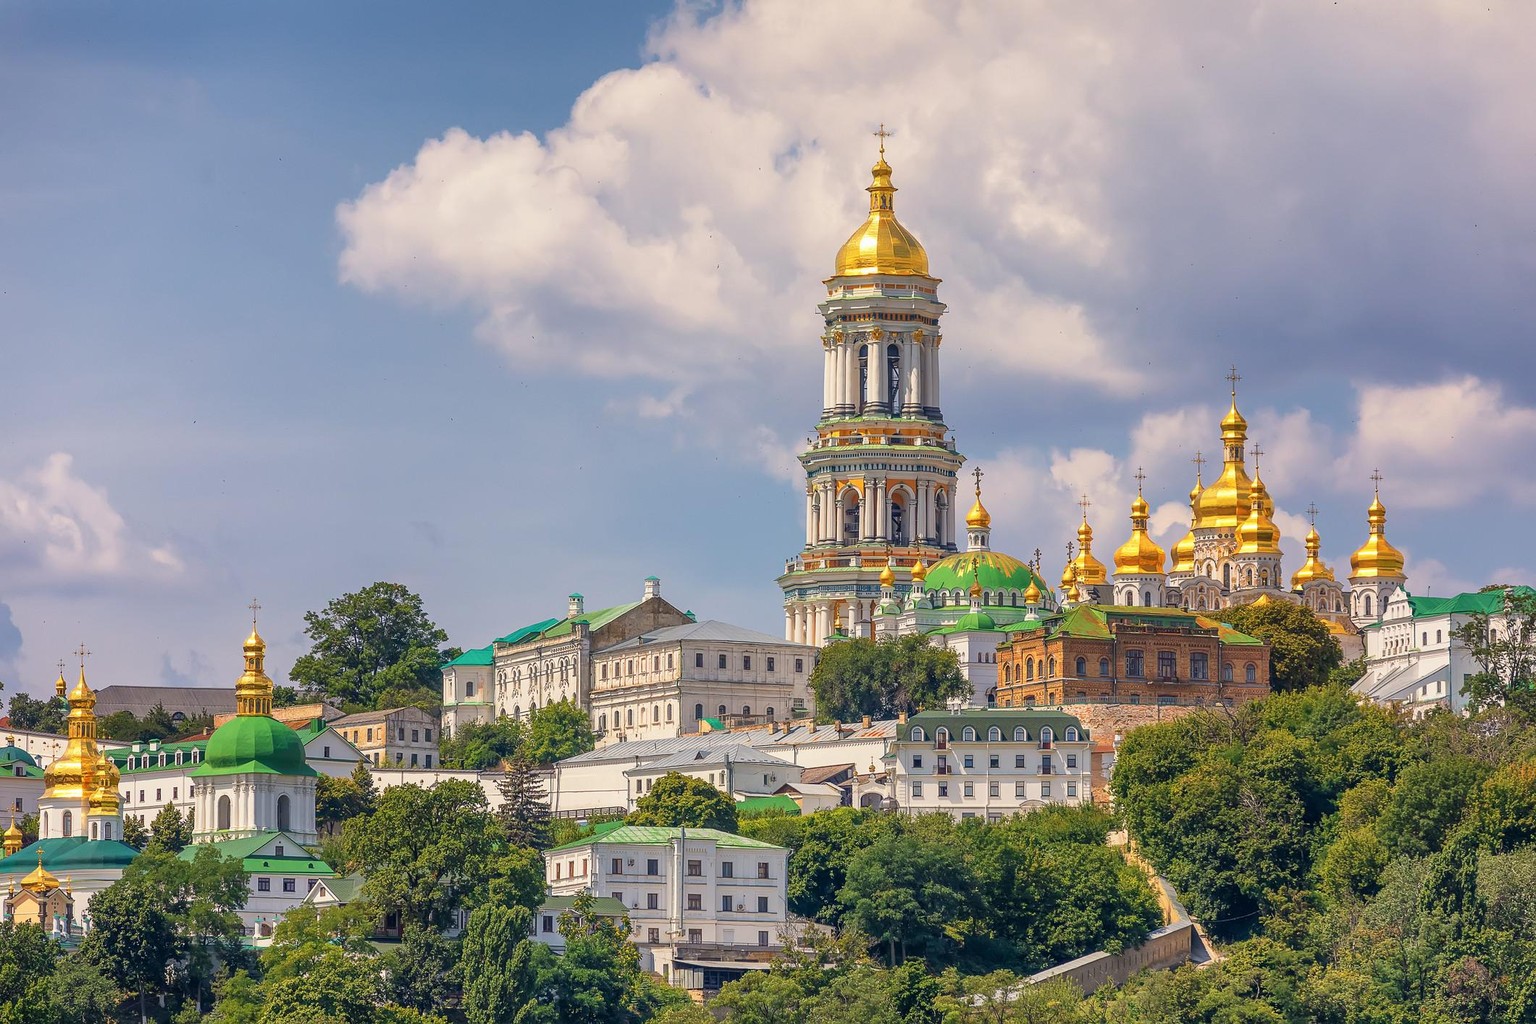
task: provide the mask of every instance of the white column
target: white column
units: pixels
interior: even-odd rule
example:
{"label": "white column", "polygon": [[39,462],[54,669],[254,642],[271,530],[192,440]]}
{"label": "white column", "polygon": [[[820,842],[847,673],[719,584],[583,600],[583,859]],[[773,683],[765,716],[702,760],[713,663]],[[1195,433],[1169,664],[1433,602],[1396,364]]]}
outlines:
{"label": "white column", "polygon": [[792,607],[785,607],[785,634],[786,641],[794,642],[794,616]]}
{"label": "white column", "polygon": [[875,538],[880,541],[887,538],[889,534],[888,525],[888,502],[886,490],[887,480],[883,478],[877,481],[875,492]]}
{"label": "white column", "polygon": [[877,406],[881,403],[883,374],[881,370],[882,359],[880,355],[880,346],[870,343],[865,347],[866,361],[865,402],[867,407],[873,405]]}
{"label": "white column", "polygon": [[835,348],[824,346],[823,410],[830,409],[833,404],[833,397],[835,389],[835,377],[836,373],[835,356]]}
{"label": "white column", "polygon": [[903,404],[908,406],[920,404],[919,391],[919,384],[921,377],[919,362],[921,357],[919,344],[908,335],[903,348],[904,390]]}
{"label": "white column", "polygon": [[814,543],[815,522],[816,510],[814,490],[808,482],[806,492],[806,514],[805,542],[808,547]]}
{"label": "white column", "polygon": [[930,375],[932,406],[938,409],[941,405],[939,359],[937,344],[937,338],[931,357]]}

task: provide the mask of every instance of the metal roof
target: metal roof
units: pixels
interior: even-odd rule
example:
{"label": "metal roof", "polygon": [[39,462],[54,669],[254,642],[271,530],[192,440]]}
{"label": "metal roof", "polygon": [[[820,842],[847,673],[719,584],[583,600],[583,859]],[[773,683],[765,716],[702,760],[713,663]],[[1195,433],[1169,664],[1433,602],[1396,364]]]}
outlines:
{"label": "metal roof", "polygon": [[[783,638],[717,620],[704,621],[669,627],[651,631],[604,649],[608,652],[660,643],[673,643],[682,641],[769,644],[776,646],[791,645]],[[795,644],[810,654],[818,650],[812,646]]]}

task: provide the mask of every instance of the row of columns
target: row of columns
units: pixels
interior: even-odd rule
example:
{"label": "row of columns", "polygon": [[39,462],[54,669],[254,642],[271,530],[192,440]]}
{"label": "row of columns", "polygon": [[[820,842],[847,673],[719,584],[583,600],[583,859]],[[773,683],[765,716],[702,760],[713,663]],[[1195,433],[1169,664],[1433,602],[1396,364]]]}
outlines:
{"label": "row of columns", "polygon": [[[942,547],[955,544],[955,518],[940,500],[944,493],[936,481],[919,480],[915,496],[908,493],[911,500],[902,502],[907,517],[905,543],[931,543]],[[844,502],[837,490],[837,482],[829,476],[808,486],[806,494],[806,546],[843,542]],[[863,498],[860,502],[858,541],[892,541],[892,501],[887,478],[866,478]]]}
{"label": "row of columns", "polygon": [[[824,350],[824,414],[855,414],[866,409],[881,410],[893,415],[917,416],[939,408],[939,377],[936,345],[927,339],[920,341],[909,334],[888,336],[880,341],[851,340],[826,346]],[[886,408],[888,348],[897,345],[900,377],[895,409]],[[865,376],[861,395],[860,354],[865,354]]]}
{"label": "row of columns", "polygon": [[845,635],[852,637],[867,635],[878,604],[877,600],[863,599],[837,601],[829,599],[810,602],[796,602],[786,607],[785,636],[791,642],[819,646],[831,635],[836,617],[834,613],[837,605],[841,603],[843,610],[841,626]]}

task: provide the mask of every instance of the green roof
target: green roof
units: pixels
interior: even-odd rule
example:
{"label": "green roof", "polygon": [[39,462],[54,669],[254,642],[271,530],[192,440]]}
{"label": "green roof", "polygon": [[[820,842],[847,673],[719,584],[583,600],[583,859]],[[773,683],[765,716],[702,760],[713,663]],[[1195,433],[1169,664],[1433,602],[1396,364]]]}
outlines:
{"label": "green roof", "polygon": [[463,666],[489,666],[493,664],[493,644],[484,647],[466,651],[458,657],[446,663],[444,667]]}
{"label": "green roof", "polygon": [[[109,757],[116,763],[122,773],[162,770],[161,766],[156,763],[146,765],[142,762],[147,754],[156,762],[160,753],[165,753],[167,761],[165,767],[175,767],[175,754],[179,751],[183,753],[183,766],[191,763],[190,756],[192,751],[206,748],[208,740],[191,740],[161,744],[152,751],[147,745],[142,745],[142,749],[135,751],[130,748],[112,750],[107,752]],[[126,767],[127,761],[131,756],[135,762],[135,767],[131,769]]]}
{"label": "green roof", "polygon": [[496,643],[518,644],[531,637],[541,634],[546,630],[559,623],[559,619],[551,618],[525,626],[497,639]]}
{"label": "green roof", "polygon": [[44,868],[62,879],[65,873],[78,870],[126,867],[139,852],[117,840],[92,840],[78,836],[39,840],[24,847],[14,855],[0,860],[0,874],[11,873],[22,875],[29,873],[38,866],[38,852],[42,851]]}
{"label": "green roof", "polygon": [[978,742],[985,742],[989,729],[995,726],[1001,731],[1005,741],[1012,741],[1013,730],[1021,725],[1027,730],[1029,741],[1038,741],[1040,728],[1049,726],[1060,741],[1068,728],[1078,728],[1081,739],[1088,740],[1090,732],[1075,715],[1047,707],[965,709],[957,712],[939,711],[924,711],[910,717],[907,722],[896,727],[897,740],[909,740],[913,727],[922,727],[928,740],[933,738],[937,729],[943,727],[949,730],[951,744],[962,742],[963,729],[968,726],[976,730]]}
{"label": "green roof", "polygon": [[265,715],[238,715],[215,730],[208,741],[202,763],[191,772],[192,777],[203,777],[236,774],[267,774],[285,776],[313,776],[317,773],[307,763],[303,742],[292,728]]}
{"label": "green roof", "polygon": [[1083,604],[1062,612],[1042,617],[1040,623],[1018,623],[1004,627],[1005,632],[1022,632],[1044,626],[1052,636],[1061,635],[1083,639],[1112,640],[1115,634],[1112,626],[1145,626],[1153,628],[1191,628],[1215,632],[1220,644],[1263,646],[1263,641],[1238,631],[1228,625],[1201,613],[1167,608]]}
{"label": "green roof", "polygon": [[642,602],[637,601],[598,610],[560,620],[548,620],[553,624],[536,633],[528,632],[516,640],[505,638],[497,642],[522,643],[537,640],[554,639],[569,635],[572,631],[575,623],[585,623],[590,631],[596,631],[622,614],[639,606]]}
{"label": "green roof", "polygon": [[1016,591],[1022,596],[1032,581],[1044,595],[1050,593],[1050,587],[1025,563],[1011,556],[995,551],[959,552],[945,557],[928,568],[924,583],[924,591],[951,590],[967,591],[975,578],[984,590]]}
{"label": "green roof", "polygon": [[[676,839],[683,830],[677,827],[643,826],[625,824],[608,832],[567,843],[546,852],[552,852],[595,845],[617,844],[622,845],[645,845],[664,846]],[[772,844],[714,829],[702,828],[687,828],[686,833],[689,839],[714,840],[720,848],[757,849],[783,849]]]}
{"label": "green roof", "polygon": [[746,797],[736,803],[738,815],[749,817],[769,813],[783,813],[790,816],[797,816],[802,812],[798,803],[788,795],[775,795]]}
{"label": "green roof", "polygon": [[[1471,614],[1492,615],[1502,612],[1505,598],[1505,589],[1497,589],[1485,591],[1458,594],[1450,597],[1422,597],[1409,594],[1407,597],[1415,617],[1422,617],[1453,614]],[[1520,586],[1511,588],[1509,592],[1523,596],[1536,595],[1536,591],[1529,587]]]}
{"label": "green roof", "polygon": [[[336,874],[325,861],[313,855],[294,839],[281,832],[264,832],[241,838],[194,844],[183,849],[178,855],[182,860],[192,861],[201,847],[211,847],[226,859],[241,859],[244,870],[249,873],[280,873],[332,876]],[[291,844],[295,855],[289,855],[285,849],[285,856],[257,855],[257,851],[279,837]]]}
{"label": "green roof", "polygon": [[12,743],[0,748],[0,762],[13,764],[19,762],[36,768],[36,761],[26,750]]}
{"label": "green roof", "polygon": [[967,632],[976,632],[1001,631],[993,618],[984,611],[973,611],[963,616],[952,625],[932,630],[931,633],[943,635]]}

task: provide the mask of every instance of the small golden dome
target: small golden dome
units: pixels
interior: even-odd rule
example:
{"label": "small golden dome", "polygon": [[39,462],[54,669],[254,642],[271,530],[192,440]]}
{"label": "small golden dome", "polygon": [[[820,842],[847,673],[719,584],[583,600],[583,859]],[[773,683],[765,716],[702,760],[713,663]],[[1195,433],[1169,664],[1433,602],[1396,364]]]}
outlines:
{"label": "small golden dome", "polygon": [[120,808],[120,799],[118,789],[121,774],[112,759],[102,752],[95,763],[93,780],[89,796],[89,812],[99,814],[116,814]]}
{"label": "small golden dome", "polygon": [[1320,537],[1313,524],[1304,539],[1307,556],[1305,563],[1293,574],[1291,582],[1293,590],[1301,591],[1306,583],[1316,580],[1335,580],[1334,571],[1319,559],[1320,545]]}
{"label": "small golden dome", "polygon": [[979,582],[979,578],[974,578],[969,590],[970,597],[976,602],[980,602],[982,595],[982,588]]}
{"label": "small golden dome", "polygon": [[885,162],[883,143],[880,158],[872,169],[873,183],[867,188],[870,198],[869,214],[865,222],[851,235],[838,252],[835,263],[834,277],[886,274],[895,275],[929,276],[928,256],[920,241],[898,222],[894,214],[894,193],[897,189],[891,184],[891,166]]}
{"label": "small golden dome", "polygon": [[1174,546],[1172,550],[1172,562],[1171,573],[1194,573],[1194,565],[1195,539],[1192,530],[1184,535]]}
{"label": "small golden dome", "polygon": [[982,503],[979,486],[978,485],[975,501],[965,520],[968,527],[975,529],[981,529],[990,528],[991,516]]}
{"label": "small golden dome", "polygon": [[23,878],[20,883],[23,888],[35,893],[43,893],[59,888],[58,879],[43,867],[43,850],[39,844],[37,867]]}
{"label": "small golden dome", "polygon": [[1221,427],[1223,439],[1231,441],[1240,440],[1246,440],[1247,421],[1238,410],[1234,396],[1228,413],[1221,422]]}
{"label": "small golden dome", "polygon": [[895,573],[889,559],[880,573],[879,580],[882,587],[888,589],[893,587],[896,579]]}
{"label": "small golden dome", "polygon": [[1271,518],[1267,490],[1261,479],[1255,476],[1250,494],[1251,506],[1249,515],[1238,529],[1236,535],[1238,543],[1237,554],[1278,554],[1279,530]]}
{"label": "small golden dome", "polygon": [[1092,554],[1093,531],[1085,516],[1077,531],[1079,552],[1064,569],[1062,577],[1062,587],[1066,589],[1074,578],[1079,583],[1091,586],[1108,582],[1108,568]]}
{"label": "small golden dome", "polygon": [[1370,533],[1366,542],[1351,557],[1351,578],[1381,578],[1400,579],[1404,577],[1404,558],[1401,552],[1388,542],[1385,536],[1386,510],[1380,501],[1378,491],[1368,509],[1368,520]]}
{"label": "small golden dome", "polygon": [[96,758],[96,721],[94,713],[95,695],[86,682],[83,667],[78,682],[68,695],[70,710],[66,721],[68,742],[63,753],[46,766],[44,773],[44,798],[84,799],[93,775]]}
{"label": "small golden dome", "polygon": [[253,629],[243,644],[244,662],[244,671],[236,683],[236,715],[241,716],[269,716],[272,708],[274,684],[264,671],[265,642],[260,636],[253,621]]}
{"label": "small golden dome", "polygon": [[1251,511],[1250,497],[1251,483],[1244,466],[1244,447],[1246,440],[1247,422],[1237,409],[1234,391],[1230,410],[1220,423],[1225,456],[1222,472],[1216,481],[1201,492],[1195,503],[1196,527],[1235,530],[1247,519]]}
{"label": "small golden dome", "polygon": [[1164,574],[1165,551],[1153,541],[1147,532],[1149,517],[1149,505],[1139,492],[1131,506],[1132,533],[1130,538],[1116,550],[1114,557],[1115,575]]}
{"label": "small golden dome", "polygon": [[925,563],[920,557],[913,566],[911,572],[911,577],[914,583],[920,583],[925,580],[927,573],[927,568]]}
{"label": "small golden dome", "polygon": [[1042,599],[1042,595],[1037,585],[1032,580],[1024,593],[1024,599],[1026,606],[1040,604]]}

